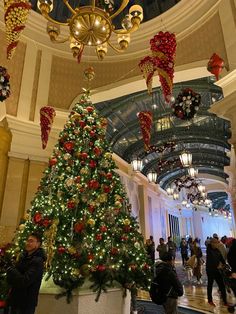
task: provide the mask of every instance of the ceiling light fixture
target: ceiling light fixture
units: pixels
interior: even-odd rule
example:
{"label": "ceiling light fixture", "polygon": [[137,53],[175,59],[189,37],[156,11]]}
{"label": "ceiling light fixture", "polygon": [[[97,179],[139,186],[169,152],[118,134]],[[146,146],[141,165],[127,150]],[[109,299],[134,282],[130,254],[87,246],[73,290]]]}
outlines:
{"label": "ceiling light fixture", "polygon": [[180,156],[180,160],[183,166],[183,167],[187,167],[191,166],[192,162],[192,154],[190,152],[184,151],[183,151]]}
{"label": "ceiling light fixture", "polygon": [[131,162],[131,164],[134,172],[135,171],[141,171],[143,166],[143,164],[142,160],[138,158],[134,158]]}
{"label": "ceiling light fixture", "polygon": [[157,173],[153,171],[152,171],[148,173],[147,176],[149,182],[152,183],[156,183],[157,177]]}
{"label": "ceiling light fixture", "polygon": [[[130,40],[130,34],[138,30],[143,18],[143,8],[139,5],[134,5],[130,7],[129,14],[125,16],[121,23],[123,28],[124,29],[116,29],[116,27],[113,23],[113,19],[122,12],[127,6],[130,0],[123,0],[119,8],[111,15],[100,7],[96,6],[96,0],[91,0],[91,5],[83,6],[78,5],[75,9],[71,6],[68,0],[62,0],[71,13],[71,17],[65,22],[61,22],[51,18],[49,14],[53,9],[53,0],[38,0],[38,7],[41,13],[49,22],[47,28],[47,32],[52,42],[57,43],[64,43],[68,40],[74,57],[80,58],[84,48],[84,46],[94,46],[99,60],[102,60],[107,53],[107,49],[108,45],[117,52],[123,52],[128,47]],[[59,38],[60,32],[60,26],[64,26],[69,28],[69,35],[64,38]],[[114,46],[109,39],[113,33],[117,35],[117,39],[119,47]]]}

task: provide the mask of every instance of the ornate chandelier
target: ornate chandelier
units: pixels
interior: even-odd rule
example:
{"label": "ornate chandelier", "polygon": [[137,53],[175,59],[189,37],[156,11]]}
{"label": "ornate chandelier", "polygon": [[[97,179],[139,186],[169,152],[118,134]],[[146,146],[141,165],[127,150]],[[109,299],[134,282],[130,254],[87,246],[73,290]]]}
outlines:
{"label": "ornate chandelier", "polygon": [[[91,5],[72,8],[68,0],[62,0],[71,13],[71,17],[64,23],[56,20],[50,17],[49,14],[53,9],[53,0],[38,0],[38,7],[41,13],[49,22],[47,28],[47,32],[52,42],[57,43],[63,43],[69,40],[70,48],[74,57],[80,59],[85,46],[94,46],[99,60],[102,60],[107,53],[108,45],[117,52],[123,52],[128,47],[130,40],[130,34],[138,29],[143,18],[143,10],[141,6],[137,5],[130,6],[129,14],[125,16],[121,23],[123,28],[124,29],[117,29],[113,23],[113,19],[123,11],[127,6],[130,0],[123,0],[118,10],[111,14],[97,5],[97,0],[91,0]],[[60,26],[67,26],[69,29],[69,35],[65,38],[59,38],[60,32]],[[119,47],[114,46],[110,41],[110,37],[114,32],[117,36]]]}

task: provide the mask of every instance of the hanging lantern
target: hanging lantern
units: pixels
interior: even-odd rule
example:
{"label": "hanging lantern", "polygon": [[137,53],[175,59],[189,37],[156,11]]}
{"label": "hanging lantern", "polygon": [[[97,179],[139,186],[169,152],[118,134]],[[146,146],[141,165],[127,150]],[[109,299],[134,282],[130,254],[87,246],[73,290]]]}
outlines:
{"label": "hanging lantern", "polygon": [[174,191],[173,195],[173,199],[176,200],[180,199],[179,198],[179,193],[176,191]]}
{"label": "hanging lantern", "polygon": [[185,167],[191,166],[192,162],[192,154],[186,151],[183,151],[180,156],[180,160],[184,168]]}
{"label": "hanging lantern", "polygon": [[189,167],[191,168],[188,168],[188,173],[190,177],[195,178],[196,177],[198,173],[198,169],[193,167]]}
{"label": "hanging lantern", "polygon": [[168,195],[171,195],[169,196],[173,195],[174,191],[175,190],[171,187],[168,187],[166,191]]}
{"label": "hanging lantern", "polygon": [[142,160],[138,158],[134,158],[131,162],[131,164],[134,172],[135,171],[141,171],[143,166],[143,164]]}
{"label": "hanging lantern", "polygon": [[198,188],[199,192],[203,193],[204,191],[205,193],[205,187],[202,183],[201,181],[199,185],[198,183]]}
{"label": "hanging lantern", "polygon": [[185,206],[186,206],[188,202],[187,201],[185,198],[182,202],[182,205]]}
{"label": "hanging lantern", "polygon": [[148,173],[147,176],[149,182],[152,183],[156,183],[157,177],[157,173],[153,171],[152,171]]}
{"label": "hanging lantern", "polygon": [[217,80],[219,79],[219,75],[222,71],[224,67],[224,60],[221,58],[215,53],[211,56],[211,57],[209,61],[207,67],[207,69],[210,73],[214,74]]}

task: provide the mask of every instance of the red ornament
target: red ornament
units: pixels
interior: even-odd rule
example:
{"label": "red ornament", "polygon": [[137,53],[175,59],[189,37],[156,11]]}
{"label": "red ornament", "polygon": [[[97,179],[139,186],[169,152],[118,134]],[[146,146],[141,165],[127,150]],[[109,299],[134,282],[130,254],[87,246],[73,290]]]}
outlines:
{"label": "red ornament", "polygon": [[93,151],[96,156],[100,156],[101,154],[101,149],[97,147],[94,147]]}
{"label": "red ornament", "polygon": [[79,123],[82,129],[83,128],[86,126],[86,122],[82,120],[80,121],[79,122]]}
{"label": "red ornament", "polygon": [[130,264],[130,268],[133,272],[134,271],[137,269],[137,265],[136,264],[132,264],[131,266]]}
{"label": "red ornament", "polygon": [[102,239],[102,234],[96,234],[96,239],[97,241],[101,241]]}
{"label": "red ornament", "polygon": [[54,108],[47,106],[40,108],[40,122],[41,132],[42,148],[45,149],[47,145],[48,140],[51,130],[54,118],[56,115]]}
{"label": "red ornament", "polygon": [[114,175],[110,172],[106,174],[106,178],[109,180],[111,180],[113,176]]}
{"label": "red ornament", "polygon": [[75,183],[80,183],[81,177],[80,176],[76,176],[74,180]]}
{"label": "red ornament", "polygon": [[95,206],[91,205],[89,205],[88,208],[89,212],[92,213],[94,212],[95,208]]}
{"label": "red ornament", "polygon": [[90,169],[91,168],[95,168],[97,165],[96,161],[92,160],[89,162]]}
{"label": "red ornament", "polygon": [[71,200],[70,199],[67,203],[67,208],[70,209],[74,209],[76,205],[75,201]]}
{"label": "red ornament", "polygon": [[104,193],[109,193],[111,189],[109,186],[105,185],[104,185],[103,189]]}
{"label": "red ornament", "polygon": [[104,225],[103,224],[100,228],[101,233],[102,232],[106,232],[107,231],[107,227]]}
{"label": "red ornament", "polygon": [[37,224],[41,223],[42,219],[42,217],[41,213],[37,212],[36,212],[33,219],[36,224]]}
{"label": "red ornament", "polygon": [[211,57],[209,61],[207,66],[207,70],[213,74],[214,74],[217,80],[219,79],[219,75],[222,71],[224,67],[224,60],[221,58],[215,53],[211,56]]}
{"label": "red ornament", "polygon": [[81,158],[83,159],[87,159],[88,158],[88,154],[86,152],[82,152],[80,155]]}
{"label": "red ornament", "polygon": [[96,135],[96,133],[93,129],[91,132],[90,130],[90,135],[91,137],[95,137]]}
{"label": "red ornament", "polygon": [[57,250],[59,254],[63,254],[66,250],[63,246],[58,247],[58,250]]}
{"label": "red ornament", "polygon": [[92,189],[98,189],[99,187],[99,182],[96,180],[90,180],[88,184],[88,187]]}
{"label": "red ornament", "polygon": [[128,233],[130,231],[131,227],[127,225],[125,225],[124,228],[123,228],[126,233]]}
{"label": "red ornament", "polygon": [[49,166],[53,166],[57,164],[57,158],[54,157],[54,158],[49,159]]}
{"label": "red ornament", "polygon": [[5,308],[7,304],[6,305],[6,301],[2,300],[0,300],[0,308]]}
{"label": "red ornament", "polygon": [[152,112],[148,111],[143,111],[145,112],[139,112],[138,117],[140,123],[140,127],[142,132],[143,137],[144,145],[146,151],[149,150],[150,145],[151,131],[152,123],[153,119]]}
{"label": "red ornament", "polygon": [[94,111],[94,107],[90,106],[86,107],[86,108],[88,112],[93,112]]}
{"label": "red ornament", "polygon": [[149,270],[150,268],[150,267],[146,262],[143,266],[144,271],[145,270]]}
{"label": "red ornament", "polygon": [[51,223],[51,220],[50,220],[46,218],[44,220],[43,218],[42,225],[47,228]]}
{"label": "red ornament", "polygon": [[71,152],[73,149],[75,144],[73,143],[75,142],[70,141],[69,142],[65,142],[63,145],[63,146],[67,152]]}
{"label": "red ornament", "polygon": [[127,241],[128,239],[128,237],[126,236],[121,236],[121,240],[123,241]]}
{"label": "red ornament", "polygon": [[98,271],[102,272],[106,270],[106,266],[104,265],[97,265],[96,268]]}
{"label": "red ornament", "polygon": [[81,233],[83,231],[84,227],[84,223],[82,222],[79,222],[75,223],[74,227],[74,231],[77,233]]}
{"label": "red ornament", "polygon": [[90,260],[93,260],[94,258],[93,254],[91,253],[89,253],[87,257],[89,261]]}
{"label": "red ornament", "polygon": [[118,249],[114,247],[113,247],[110,252],[112,255],[117,255],[118,253]]}

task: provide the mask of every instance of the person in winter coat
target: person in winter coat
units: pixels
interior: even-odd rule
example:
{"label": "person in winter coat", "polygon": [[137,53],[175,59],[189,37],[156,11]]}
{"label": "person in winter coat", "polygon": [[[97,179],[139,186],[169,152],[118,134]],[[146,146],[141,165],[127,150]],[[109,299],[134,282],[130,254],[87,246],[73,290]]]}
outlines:
{"label": "person in winter coat", "polygon": [[184,266],[186,261],[188,260],[188,245],[185,239],[183,237],[180,244],[180,249],[182,260],[182,265]]}
{"label": "person in winter coat", "polygon": [[225,305],[227,305],[226,295],[226,291],[222,276],[220,272],[220,270],[221,266],[225,264],[225,261],[222,255],[218,249],[218,241],[216,238],[212,238],[210,243],[207,248],[206,263],[206,271],[208,279],[207,288],[208,303],[213,306],[215,306],[214,302],[213,304],[212,293],[213,283],[215,279],[221,293],[221,296]]}
{"label": "person in winter coat", "polygon": [[228,262],[231,268],[233,273],[236,273],[236,239],[233,239],[230,247],[229,250],[227,257]]}
{"label": "person in winter coat", "polygon": [[156,267],[156,274],[155,279],[161,286],[161,287],[165,292],[167,297],[165,302],[163,304],[164,309],[166,314],[176,314],[177,312],[177,301],[178,297],[183,295],[183,287],[180,281],[179,280],[174,267],[174,262],[173,255],[169,252],[165,252],[167,253],[163,253],[162,258],[161,257],[162,262],[159,262]]}
{"label": "person in winter coat", "polygon": [[199,284],[203,283],[201,282],[202,272],[202,256],[203,256],[201,248],[199,244],[198,238],[196,238],[193,243],[193,252],[195,256],[196,260],[196,262],[193,269],[193,275],[196,276],[197,280],[198,285]]}
{"label": "person in winter coat", "polygon": [[35,234],[30,234],[27,239],[25,246],[25,250],[19,260],[14,267],[10,267],[7,272],[7,280],[11,288],[8,300],[8,303],[10,307],[10,314],[34,314],[37,304],[39,291],[43,275],[44,265],[46,258],[44,251],[41,247],[41,239],[39,235]]}
{"label": "person in winter coat", "polygon": [[175,242],[172,240],[171,235],[170,237],[169,235],[167,244],[168,248],[168,252],[169,252],[172,254],[174,261],[176,256],[176,251],[177,247]]}
{"label": "person in winter coat", "polygon": [[159,253],[159,258],[162,259],[163,254],[165,254],[168,250],[168,248],[167,243],[166,245],[163,238],[160,238],[159,241],[160,244],[158,245],[156,249]]}

